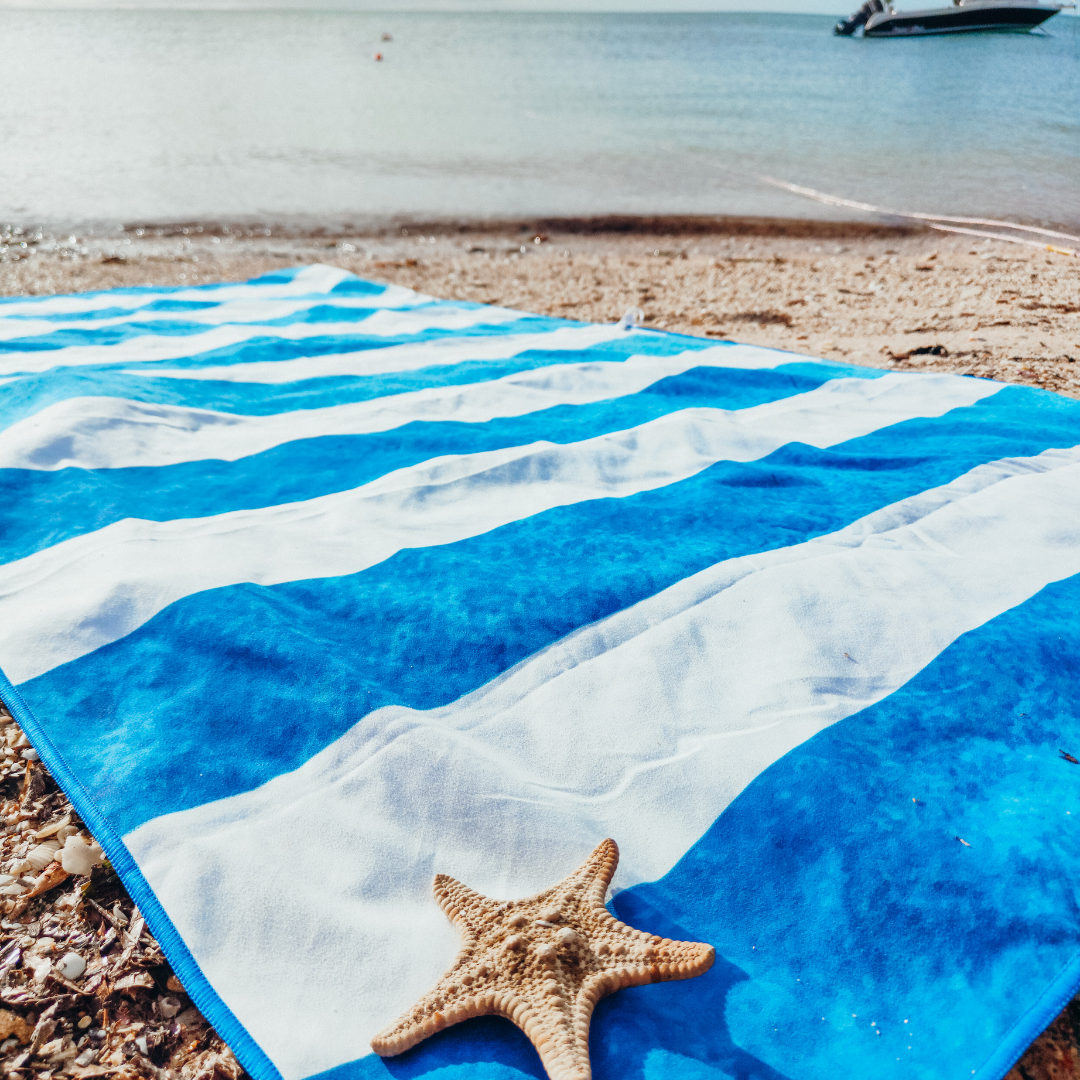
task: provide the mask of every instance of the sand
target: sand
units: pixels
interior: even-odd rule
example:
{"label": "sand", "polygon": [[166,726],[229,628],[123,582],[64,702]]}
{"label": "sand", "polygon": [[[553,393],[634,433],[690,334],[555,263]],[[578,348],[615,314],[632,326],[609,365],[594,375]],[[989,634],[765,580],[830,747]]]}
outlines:
{"label": "sand", "polygon": [[0,239],[0,295],[48,294],[135,285],[176,285],[248,278],[281,267],[317,262],[341,266],[366,278],[404,284],[438,296],[486,302],[585,321],[615,321],[630,307],[639,307],[648,327],[759,344],[881,368],[952,371],[1032,385],[1080,398],[1080,260],[1053,251],[924,230],[821,222],[673,219],[656,222],[608,219],[595,222],[542,222],[465,226],[400,224],[363,234],[315,234],[213,225],[130,228],[110,236],[51,237],[45,231]]}

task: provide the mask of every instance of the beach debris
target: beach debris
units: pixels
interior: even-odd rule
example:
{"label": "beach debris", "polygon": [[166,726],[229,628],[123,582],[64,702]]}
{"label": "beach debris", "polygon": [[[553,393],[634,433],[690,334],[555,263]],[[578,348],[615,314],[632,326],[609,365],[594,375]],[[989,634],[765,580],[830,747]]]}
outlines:
{"label": "beach debris", "polygon": [[89,875],[94,867],[101,864],[104,858],[102,848],[95,842],[88,843],[81,835],[75,834],[67,837],[63,848],[60,854],[61,865],[66,872],[82,876]]}
{"label": "beach debris", "polygon": [[26,897],[31,898],[44,894],[63,882],[70,875],[58,862],[54,862],[49,864],[36,880],[31,890]]}
{"label": "beach debris", "polygon": [[56,835],[59,843],[61,831],[70,827],[71,814],[67,813],[34,833],[35,838],[40,840],[51,836]]}
{"label": "beach debris", "polygon": [[381,35],[381,41],[386,42],[391,42],[393,39],[391,34],[387,32],[383,32]]}
{"label": "beach debris", "polygon": [[60,848],[59,842],[55,840],[49,840],[34,847],[26,856],[26,861],[32,870],[41,871],[54,861]]}
{"label": "beach debris", "polygon": [[173,996],[164,995],[159,998],[157,1004],[158,1010],[164,1019],[171,1019],[177,1015],[182,1009],[182,1004],[179,999]]}
{"label": "beach debris", "polygon": [[1080,764],[1080,760],[1079,760],[1071,754],[1063,750],[1059,750],[1059,754],[1061,755],[1061,759],[1074,764]]}
{"label": "beach debris", "polygon": [[748,311],[731,314],[729,317],[731,321],[754,324],[759,326],[772,325],[781,325],[789,328],[794,325],[794,320],[789,314],[771,310]]}
{"label": "beach debris", "polygon": [[957,835],[955,838],[958,842],[959,841],[963,846],[970,847],[973,846],[961,837]]}
{"label": "beach debris", "polygon": [[444,874],[435,875],[435,898],[462,936],[462,947],[451,969],[414,1007],[372,1040],[372,1048],[383,1057],[400,1054],[443,1028],[478,1015],[500,1015],[512,1020],[534,1044],[551,1080],[566,1080],[591,1076],[588,1045],[589,1023],[597,1000],[624,987],[691,978],[710,969],[716,953],[710,944],[669,940],[634,929],[615,919],[603,904],[618,861],[618,849],[613,839],[603,841],[580,868],[558,884],[529,899],[499,904]]}
{"label": "beach debris", "polygon": [[641,326],[644,322],[645,318],[644,313],[640,307],[632,307],[627,309],[619,320],[617,325],[621,328],[628,331]]}
{"label": "beach debris", "polygon": [[[12,755],[0,769],[0,821],[5,827],[0,838],[0,1074],[25,1080],[46,1076],[113,1077],[123,1080],[243,1080],[245,1072],[189,998],[116,875],[69,802],[42,766]],[[29,742],[5,710],[0,706],[0,745],[18,754]]]}
{"label": "beach debris", "polygon": [[383,61],[383,56],[381,52],[376,52],[374,58],[377,61]]}
{"label": "beach debris", "polygon": [[937,344],[917,347],[904,352],[898,353],[885,349],[893,360],[905,360],[915,356],[925,355],[929,356],[948,357],[949,353],[947,349],[944,345]]}
{"label": "beach debris", "polygon": [[86,970],[87,964],[84,958],[75,952],[67,952],[56,966],[59,973],[66,979],[75,980],[81,977]]}

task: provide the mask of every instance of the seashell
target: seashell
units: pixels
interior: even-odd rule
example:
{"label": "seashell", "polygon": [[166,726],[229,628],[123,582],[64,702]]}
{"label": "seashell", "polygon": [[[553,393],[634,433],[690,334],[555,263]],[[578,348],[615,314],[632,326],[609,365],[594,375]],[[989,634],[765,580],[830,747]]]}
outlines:
{"label": "seashell", "polygon": [[169,996],[162,996],[158,1001],[158,1010],[164,1019],[171,1019],[177,1015],[181,1009],[181,1002],[176,998]]}
{"label": "seashell", "polygon": [[33,848],[26,856],[26,861],[32,870],[40,872],[50,863],[54,861],[60,848],[59,842],[55,840],[48,840]]}
{"label": "seashell", "polygon": [[80,978],[86,970],[87,964],[84,958],[75,952],[68,952],[56,965],[58,973],[68,980],[74,980]]}
{"label": "seashell", "polygon": [[33,978],[35,982],[43,983],[47,977],[51,969],[51,962],[47,959],[43,957],[26,957],[24,960],[24,965],[33,971]]}
{"label": "seashell", "polygon": [[96,842],[89,844],[80,836],[75,835],[67,837],[60,855],[61,867],[70,874],[82,876],[89,875],[94,867],[103,861],[103,851]]}
{"label": "seashell", "polygon": [[61,818],[37,831],[34,836],[38,839],[43,839],[54,835],[70,824],[71,816],[70,811]]}
{"label": "seashell", "polygon": [[21,895],[25,890],[24,886],[16,882],[0,886],[0,896],[12,897]]}

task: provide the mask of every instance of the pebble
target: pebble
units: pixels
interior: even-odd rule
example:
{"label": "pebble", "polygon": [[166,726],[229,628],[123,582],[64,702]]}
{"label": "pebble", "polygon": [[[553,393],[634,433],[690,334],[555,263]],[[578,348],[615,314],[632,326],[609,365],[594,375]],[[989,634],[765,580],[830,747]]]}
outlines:
{"label": "pebble", "polygon": [[34,748],[30,748],[23,751],[21,755],[26,761],[36,761],[41,760],[38,753]]}
{"label": "pebble", "polygon": [[57,970],[65,979],[72,980],[80,978],[85,971],[87,965],[85,959],[77,953],[69,952],[57,963]]}

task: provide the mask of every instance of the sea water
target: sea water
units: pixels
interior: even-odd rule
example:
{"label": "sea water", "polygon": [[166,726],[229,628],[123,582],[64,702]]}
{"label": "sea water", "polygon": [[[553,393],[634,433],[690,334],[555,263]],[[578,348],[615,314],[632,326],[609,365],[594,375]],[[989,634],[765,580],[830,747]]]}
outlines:
{"label": "sea water", "polygon": [[267,11],[28,11],[0,10],[0,221],[33,222],[246,219],[338,222],[386,216],[483,216],[682,213],[827,217],[836,213],[763,184],[766,175],[895,208],[1080,225],[1080,19],[1058,15],[1040,32],[877,40],[833,37],[830,17],[768,14],[393,14]]}

